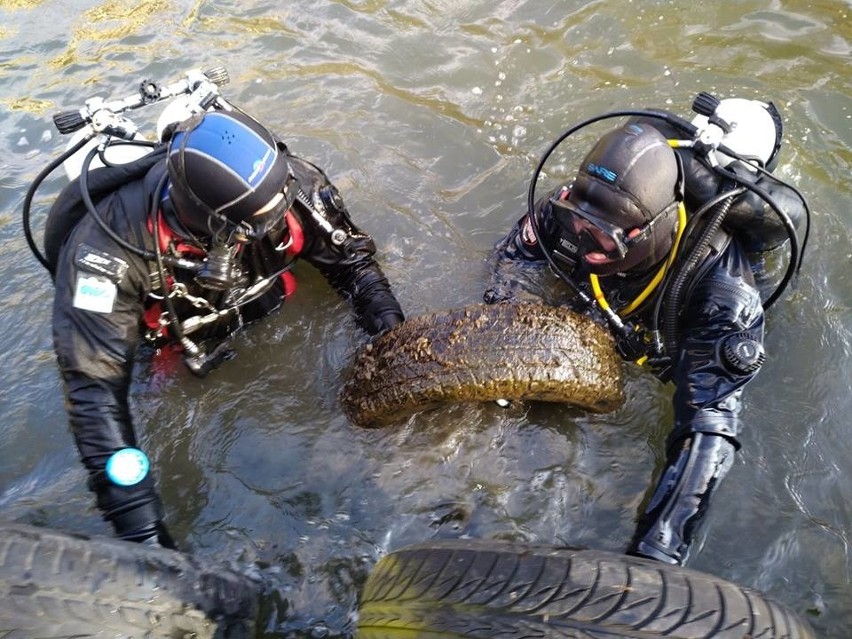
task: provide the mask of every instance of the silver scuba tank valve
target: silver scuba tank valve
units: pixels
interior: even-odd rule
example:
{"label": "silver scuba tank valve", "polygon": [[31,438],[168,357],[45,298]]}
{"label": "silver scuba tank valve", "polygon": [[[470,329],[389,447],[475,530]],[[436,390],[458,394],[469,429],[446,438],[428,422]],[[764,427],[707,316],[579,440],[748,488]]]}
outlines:
{"label": "silver scuba tank valve", "polygon": [[139,130],[137,126],[132,121],[106,109],[102,109],[94,112],[91,118],[91,125],[95,132],[127,140],[131,140],[135,138]]}
{"label": "silver scuba tank valve", "polygon": [[[123,140],[143,141],[144,137],[139,133],[138,128],[132,121],[105,110],[101,110],[90,117],[91,122],[74,132],[66,144],[66,149],[70,149],[85,138],[90,138],[86,144],[63,162],[63,168],[69,181],[76,179],[82,171],[84,162],[90,150],[96,147],[101,147],[103,157],[111,164],[125,164],[136,160],[151,152],[149,147],[118,142],[104,146],[111,137]],[[92,160],[89,168],[92,169],[104,166],[100,154]]]}

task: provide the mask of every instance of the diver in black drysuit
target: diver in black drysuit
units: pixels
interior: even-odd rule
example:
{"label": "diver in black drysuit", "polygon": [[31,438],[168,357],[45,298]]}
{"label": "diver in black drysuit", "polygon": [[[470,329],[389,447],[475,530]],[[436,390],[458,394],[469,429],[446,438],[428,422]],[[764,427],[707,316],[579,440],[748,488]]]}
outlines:
{"label": "diver in black drysuit", "polygon": [[[91,170],[86,184],[106,233],[94,215],[85,215],[79,179],[65,188],[52,208],[46,231],[46,255],[55,267],[54,344],[66,391],[71,428],[100,510],[121,539],[175,547],[162,521],[163,512],[151,472],[134,485],[118,485],[104,471],[109,458],[118,450],[138,447],[127,402],[134,358],[143,340],[157,349],[173,342],[182,348],[191,371],[202,376],[228,356],[227,338],[241,327],[277,309],[296,283],[289,269],[297,257],[313,264],[350,303],[361,328],[377,336],[405,319],[375,256],[374,240],[354,225],[337,191],[318,167],[294,156],[261,125],[241,112],[212,112],[175,133],[172,141],[132,164]],[[114,236],[148,253],[127,249]],[[159,246],[154,245],[154,228],[159,226]],[[67,219],[79,220],[69,231]]]}
{"label": "diver in black drysuit", "polygon": [[[568,303],[585,312],[595,291],[590,279],[596,278],[606,301],[630,327],[648,330],[664,288],[678,268],[678,262],[663,271],[669,278],[654,284],[678,239],[687,253],[703,227],[679,238],[679,212],[688,219],[719,192],[732,187],[703,164],[692,149],[672,151],[665,138],[684,138],[684,132],[656,118],[633,118],[626,125],[603,136],[584,160],[573,183],[557,189],[535,202],[535,221],[525,214],[498,245],[492,283],[485,293],[485,302],[517,301],[540,293],[541,267],[548,265],[544,250],[579,291]],[[760,251],[783,242],[788,235],[765,201],[748,192],[734,199],[723,226],[709,234],[674,309],[663,315],[665,321],[677,323],[675,342],[645,363],[661,380],[674,382],[674,424],[667,441],[666,465],[651,497],[641,514],[628,553],[683,565],[702,518],[739,448],[741,396],[744,386],[757,374],[764,359],[764,312],[747,251]],[[769,179],[744,172],[744,177],[769,192],[798,226],[803,214],[802,203],[793,193]],[[648,340],[626,340],[619,334],[616,339],[623,358],[635,361],[652,350]],[[777,153],[780,136],[780,121],[773,153]]]}

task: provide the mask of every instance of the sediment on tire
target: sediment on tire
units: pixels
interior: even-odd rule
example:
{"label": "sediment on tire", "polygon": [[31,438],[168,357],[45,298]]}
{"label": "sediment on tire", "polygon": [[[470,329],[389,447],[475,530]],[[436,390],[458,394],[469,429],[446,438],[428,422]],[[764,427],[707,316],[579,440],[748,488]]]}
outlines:
{"label": "sediment on tire", "polygon": [[356,356],[341,391],[341,406],[351,421],[358,426],[380,426],[403,418],[419,410],[444,403],[506,400],[532,400],[567,403],[595,412],[608,412],[620,406],[623,400],[621,362],[609,333],[588,318],[566,309],[536,304],[477,305],[410,318],[367,345]]}
{"label": "sediment on tire", "polygon": [[220,566],[208,565],[196,558],[173,551],[105,538],[88,538],[25,525],[0,523],[0,617],[4,639],[62,636],[66,637],[109,636],[160,638],[191,637],[195,639],[252,637],[257,609],[258,585],[243,575]]}
{"label": "sediment on tire", "polygon": [[660,638],[675,639],[816,639],[812,631],[796,614],[757,592],[704,573],[634,557],[597,551],[475,540],[454,540],[418,544],[389,554],[380,561],[369,576],[361,599],[357,639],[427,638],[431,639],[553,637],[568,639]]}

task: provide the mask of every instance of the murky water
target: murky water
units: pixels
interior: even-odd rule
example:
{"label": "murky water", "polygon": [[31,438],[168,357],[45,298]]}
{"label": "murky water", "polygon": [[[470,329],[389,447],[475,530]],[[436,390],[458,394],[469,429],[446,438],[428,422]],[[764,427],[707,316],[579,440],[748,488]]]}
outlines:
{"label": "murky water", "polygon": [[[0,238],[3,307],[0,449],[0,507],[4,518],[90,534],[109,533],[95,511],[68,429],[50,338],[51,282],[25,246],[19,213],[27,185],[64,143],[49,121],[53,112],[79,107],[88,96],[128,96],[143,78],[170,81],[187,69],[226,65],[233,79],[225,95],[277,129],[296,152],[321,164],[339,186],[357,222],[374,235],[402,305],[409,316],[479,301],[490,247],[521,212],[531,171],[551,139],[577,120],[614,108],[662,106],[686,116],[697,91],[774,100],[786,118],[786,145],[779,172],[806,193],[815,217],[809,253],[800,281],[772,310],[768,323],[768,363],[747,392],[743,449],[710,514],[705,542],[690,566],[763,591],[809,618],[822,637],[852,637],[852,442],[852,346],[850,212],[852,4],[835,0],[643,1],[478,0],[104,1],[0,0]],[[345,306],[310,267],[299,265],[299,291],[283,311],[237,338],[238,357],[201,382],[182,369],[137,367],[132,395],[140,437],[155,463],[171,527],[185,550],[258,570],[268,586],[258,631],[265,637],[350,633],[360,585],[381,554],[414,541],[462,535],[564,543],[621,552],[661,454],[671,420],[670,391],[633,368],[626,371],[629,402],[615,414],[594,416],[561,406],[448,406],[381,430],[360,430],[345,422],[336,401],[344,370],[365,337],[354,325]],[[45,202],[61,183],[50,180],[36,201]]]}

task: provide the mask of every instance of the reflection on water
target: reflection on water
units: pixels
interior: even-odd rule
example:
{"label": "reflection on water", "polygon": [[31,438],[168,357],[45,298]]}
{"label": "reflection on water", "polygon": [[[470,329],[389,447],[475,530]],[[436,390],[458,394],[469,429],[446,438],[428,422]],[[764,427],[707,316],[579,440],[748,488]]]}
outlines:
{"label": "reflection on water", "polygon": [[[162,2],[5,2],[2,12],[0,222],[5,331],[0,498],[5,517],[78,532],[109,533],[94,509],[67,427],[50,340],[50,282],[27,250],[20,228],[20,207],[29,182],[64,143],[49,121],[53,112],[78,108],[91,96],[125,97],[146,77],[168,83],[190,68],[228,67],[232,80],[225,94],[278,129],[296,153],[319,162],[337,183],[358,223],[375,235],[387,272],[408,315],[477,302],[483,290],[490,247],[522,211],[530,174],[549,141],[578,120],[614,108],[661,106],[685,115],[698,90],[774,100],[786,117],[787,142],[779,171],[808,195],[815,222],[803,277],[768,316],[768,363],[747,392],[743,448],[709,517],[706,539],[690,566],[757,588],[810,618],[821,636],[840,639],[852,634],[850,531],[852,527],[852,449],[849,434],[852,333],[849,237],[850,95],[848,64],[852,32],[848,2],[748,1],[697,6],[679,0],[617,3],[451,0],[236,2],[226,0]],[[170,525],[185,548],[214,559],[253,567],[268,583],[261,626],[269,637],[350,632],[360,586],[380,554],[414,541],[462,535],[558,543],[621,551],[632,533],[633,518],[661,458],[671,418],[670,391],[633,368],[626,370],[629,402],[613,415],[595,416],[562,406],[447,406],[380,430],[359,430],[346,423],[336,403],[343,372],[364,338],[318,273],[300,264],[298,294],[279,314],[237,338],[237,357],[202,382],[166,360],[134,371],[133,402],[139,433],[156,466]],[[585,139],[547,166],[547,179],[570,174]],[[57,176],[36,196],[35,228],[61,182]]]}

